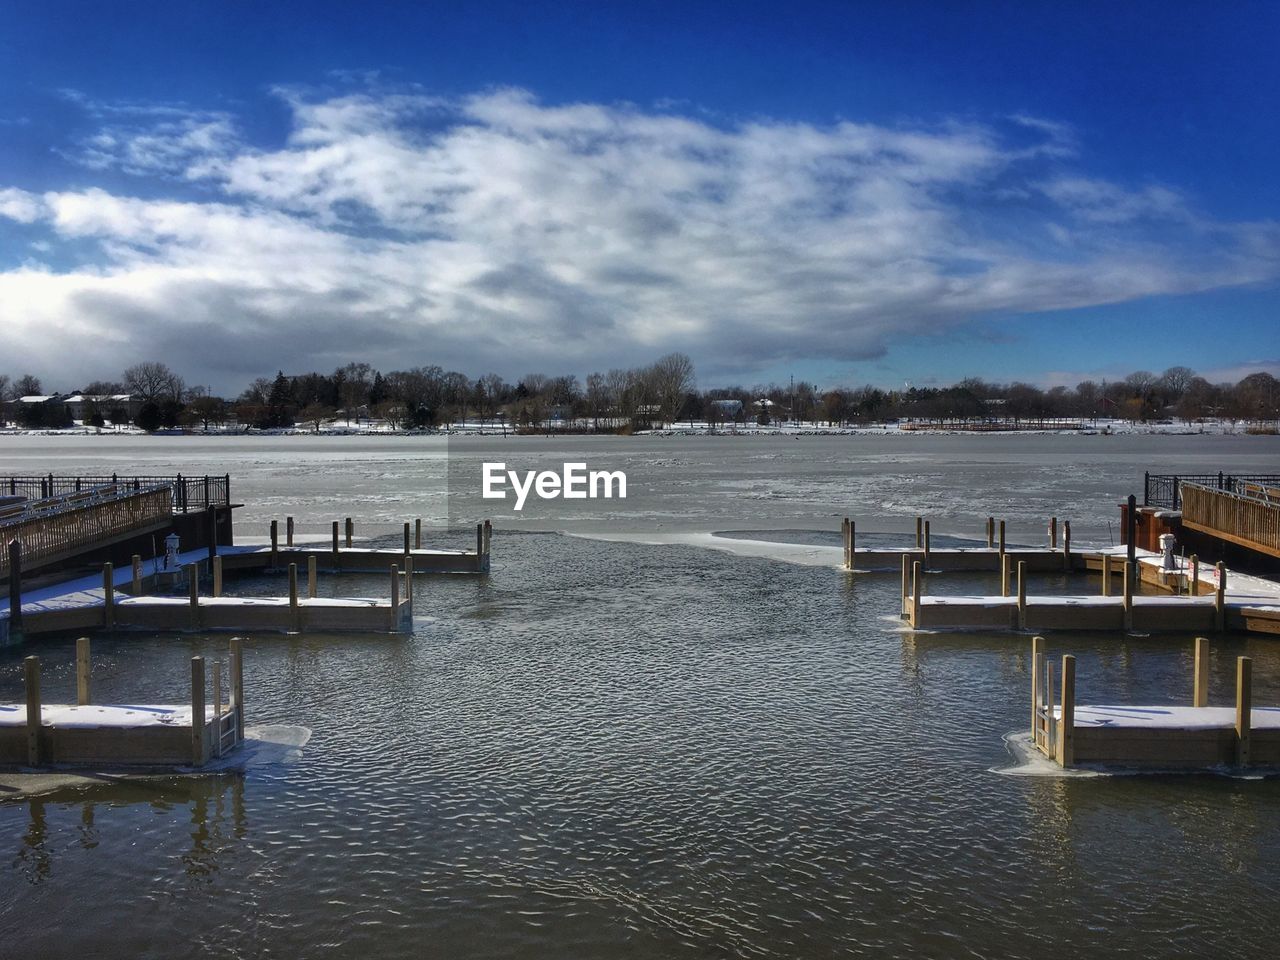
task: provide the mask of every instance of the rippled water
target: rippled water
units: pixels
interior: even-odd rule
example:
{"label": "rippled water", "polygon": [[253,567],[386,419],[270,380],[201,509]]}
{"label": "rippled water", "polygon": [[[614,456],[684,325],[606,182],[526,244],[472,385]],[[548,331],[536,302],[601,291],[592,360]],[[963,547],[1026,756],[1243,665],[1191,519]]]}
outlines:
{"label": "rippled water", "polygon": [[[893,618],[898,582],[711,551],[517,532],[498,524],[491,576],[420,578],[413,637],[252,638],[245,655],[249,722],[302,724],[315,732],[299,761],[228,777],[121,785],[0,804],[0,956],[461,957],[1031,957],[1274,956],[1280,883],[1280,782],[1204,778],[1027,779],[989,772],[1009,761],[1001,736],[1028,723],[1028,641],[1000,635],[904,635]],[[1181,637],[1053,638],[1050,650],[1077,653],[1081,699],[1167,701],[1190,693],[1190,641]],[[190,655],[220,655],[224,638],[122,635],[95,639],[95,696],[104,700],[183,699]],[[1280,646],[1258,638],[1214,645],[1214,699],[1229,699],[1234,655],[1255,657],[1255,701],[1280,703]],[[73,642],[65,639],[0,653],[0,699],[17,697],[19,658],[35,649],[45,661],[46,699],[72,691]],[[324,581],[327,592],[381,594],[383,577]],[[981,579],[938,578],[938,590],[978,590]],[[279,583],[260,579],[241,588],[273,592]]]}

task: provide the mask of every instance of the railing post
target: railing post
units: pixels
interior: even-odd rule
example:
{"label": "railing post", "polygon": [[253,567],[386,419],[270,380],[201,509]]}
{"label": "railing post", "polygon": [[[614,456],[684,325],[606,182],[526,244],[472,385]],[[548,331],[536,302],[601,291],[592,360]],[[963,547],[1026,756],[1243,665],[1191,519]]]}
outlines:
{"label": "railing post", "polygon": [[1240,766],[1246,766],[1250,764],[1251,744],[1251,675],[1252,659],[1242,656],[1237,658],[1236,709],[1236,748],[1235,763]]}
{"label": "railing post", "polygon": [[1209,641],[1203,637],[1196,637],[1194,651],[1193,707],[1206,707],[1208,703],[1209,663]]}
{"label": "railing post", "polygon": [[206,718],[204,658],[200,656],[196,656],[191,659],[191,702],[192,706],[191,731],[192,765],[198,767],[205,763],[205,746],[204,735]]}
{"label": "railing post", "polygon": [[29,656],[24,659],[24,676],[26,708],[27,754],[28,766],[38,766],[41,761],[41,734],[42,718],[40,660],[34,656]]}

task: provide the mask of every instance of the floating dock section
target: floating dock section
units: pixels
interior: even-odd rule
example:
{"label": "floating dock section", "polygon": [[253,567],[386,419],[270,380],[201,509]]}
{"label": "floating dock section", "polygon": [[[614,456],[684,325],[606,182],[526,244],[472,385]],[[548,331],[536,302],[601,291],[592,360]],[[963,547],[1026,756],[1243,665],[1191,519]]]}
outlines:
{"label": "floating dock section", "polygon": [[[77,699],[75,704],[42,703],[40,659],[28,656],[24,662],[25,703],[0,705],[0,764],[25,767],[58,766],[164,766],[201,767],[211,759],[229,755],[242,745],[244,734],[242,647],[238,637],[230,642],[227,697],[224,701],[222,663],[214,661],[207,678],[205,660],[199,656],[191,659],[191,702],[186,704],[96,704],[92,703],[89,640],[82,637],[77,643]],[[207,697],[209,679],[212,683],[212,698]]]}
{"label": "floating dock section", "polygon": [[1280,708],[1252,706],[1252,661],[1246,657],[1237,658],[1235,705],[1231,707],[1208,706],[1208,640],[1197,637],[1191,703],[1187,705],[1080,705],[1075,702],[1076,672],[1074,656],[1063,656],[1056,689],[1054,665],[1045,655],[1043,637],[1033,639],[1032,666],[1032,741],[1037,751],[1063,767],[1084,766],[1125,769],[1144,768],[1157,770],[1280,767]]}

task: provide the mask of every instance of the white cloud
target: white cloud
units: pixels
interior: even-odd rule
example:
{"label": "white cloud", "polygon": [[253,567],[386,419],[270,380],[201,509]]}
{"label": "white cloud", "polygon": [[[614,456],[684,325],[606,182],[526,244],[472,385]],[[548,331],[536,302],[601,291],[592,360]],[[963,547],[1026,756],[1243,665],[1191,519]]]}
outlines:
{"label": "white cloud", "polygon": [[[1162,187],[1125,188],[1078,171],[1052,171],[1075,149],[1068,129],[1049,121],[1017,116],[1018,143],[975,123],[903,128],[844,122],[826,126],[761,119],[730,126],[623,104],[544,105],[522,90],[497,90],[460,99],[367,92],[319,100],[282,88],[293,124],[277,146],[249,146],[231,116],[160,106],[94,107],[103,127],[79,147],[88,167],[125,169],[169,199],[144,199],[90,188],[36,194],[0,185],[0,216],[50,229],[56,253],[82,258],[74,270],[20,268],[0,274],[0,349],[32,368],[73,368],[74,377],[105,376],[143,355],[164,357],[193,379],[236,387],[246,373],[330,366],[358,356],[389,368],[436,362],[470,371],[578,370],[630,363],[673,349],[689,351],[702,368],[737,375],[786,359],[878,357],[896,339],[945,331],[981,315],[1061,309],[1275,279],[1280,241],[1275,224],[1222,224],[1196,216],[1178,192]],[[80,349],[68,357],[65,336],[76,336]]]}

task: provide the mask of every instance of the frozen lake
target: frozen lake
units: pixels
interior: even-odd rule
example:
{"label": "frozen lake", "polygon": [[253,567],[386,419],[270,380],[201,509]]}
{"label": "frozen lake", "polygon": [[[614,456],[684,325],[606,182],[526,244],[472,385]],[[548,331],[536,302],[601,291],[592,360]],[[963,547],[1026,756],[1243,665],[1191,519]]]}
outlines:
{"label": "frozen lake", "polygon": [[[1071,519],[1077,539],[1105,542],[1119,502],[1151,472],[1280,472],[1280,440],[1264,437],[461,438],[442,449],[427,438],[0,438],[0,472],[231,473],[244,532],[291,513],[318,529],[345,515],[390,538],[412,516],[445,517],[444,479],[457,488],[488,459],[534,469],[574,459],[628,472],[630,497],[555,516],[494,511],[492,575],[420,579],[412,637],[250,638],[245,663],[249,722],[307,726],[314,734],[296,762],[206,780],[117,785],[0,804],[0,955],[79,958],[101,956],[609,958],[828,957],[1271,957],[1280,928],[1280,783],[1202,777],[1047,779],[992,774],[1010,760],[1001,736],[1028,724],[1029,641],[1001,635],[903,635],[894,619],[897,577],[850,577],[835,569],[754,556],[631,541],[718,531],[771,531],[778,542],[834,543],[846,512],[866,531],[900,535],[924,512],[938,533],[977,536],[988,513],[1010,519],[1012,536],[1038,541],[1049,514]],[[1079,699],[1091,703],[1178,702],[1191,696],[1189,637],[1051,637],[1050,653],[1077,653]],[[95,698],[182,702],[191,655],[225,656],[225,638],[123,635],[95,639]],[[1280,643],[1259,638],[1214,644],[1212,703],[1229,703],[1235,654],[1254,656],[1255,705],[1280,705]],[[48,701],[74,692],[74,642],[67,638],[0,652],[0,701],[19,698],[21,656],[42,656]],[[383,577],[322,581],[322,594],[380,594]],[[982,578],[937,578],[939,592],[977,592]],[[241,590],[279,593],[280,580],[251,580]]]}

